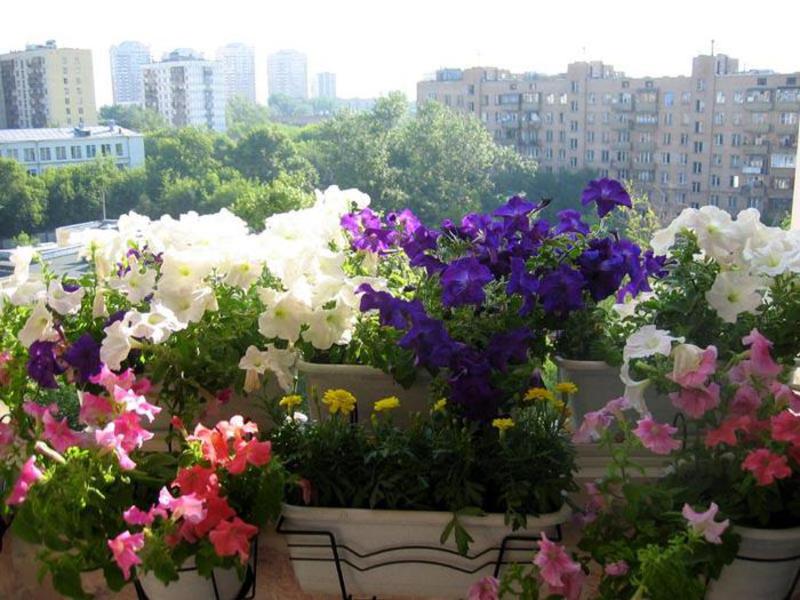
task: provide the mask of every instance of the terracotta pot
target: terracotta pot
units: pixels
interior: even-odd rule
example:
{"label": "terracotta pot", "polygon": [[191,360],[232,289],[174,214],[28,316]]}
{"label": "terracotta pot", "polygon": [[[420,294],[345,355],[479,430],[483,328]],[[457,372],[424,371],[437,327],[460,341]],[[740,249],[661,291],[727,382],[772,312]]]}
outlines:
{"label": "terracotta pot", "polygon": [[449,512],[380,510],[306,507],[284,504],[282,521],[277,532],[285,534],[295,574],[304,592],[342,595],[331,543],[333,538],[339,558],[347,594],[356,597],[432,597],[444,599],[464,598],[470,586],[481,577],[493,575],[496,563],[529,563],[537,547],[535,540],[513,540],[500,558],[501,547],[507,535],[536,537],[544,530],[552,540],[558,537],[557,527],[566,522],[571,512],[565,504],[558,512],[528,518],[527,529],[514,532],[504,523],[504,514],[491,514],[481,517],[461,517],[461,522],[473,539],[467,557],[458,553],[452,535],[446,544],[440,544],[440,535],[453,516]]}
{"label": "terracotta pot", "polygon": [[788,599],[800,567],[800,527],[785,529],[764,529],[735,526],[735,531],[743,537],[735,561],[723,569],[719,580],[712,582],[707,596],[707,600],[779,600]]}

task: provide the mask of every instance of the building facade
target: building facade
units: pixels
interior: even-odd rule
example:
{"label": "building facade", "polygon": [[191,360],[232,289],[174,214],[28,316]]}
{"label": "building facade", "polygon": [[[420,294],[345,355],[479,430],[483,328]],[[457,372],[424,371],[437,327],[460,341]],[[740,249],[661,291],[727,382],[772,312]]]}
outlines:
{"label": "building facade", "polygon": [[337,99],[336,86],[336,76],[334,73],[326,72],[317,73],[317,96],[321,98]]}
{"label": "building facade", "polygon": [[515,146],[520,153],[537,160],[545,171],[593,169],[601,175],[632,181],[648,193],[660,218],[669,220],[684,208],[713,204],[734,213],[751,206],[776,215],[791,207],[800,106],[800,73],[778,74],[766,71],[738,71],[738,61],[725,55],[695,57],[690,76],[631,78],[598,61],[569,64],[566,75],[515,74],[496,68],[442,69],[430,80],[417,83],[417,102],[437,101],[481,120],[499,143]]}
{"label": "building facade", "polygon": [[175,127],[192,126],[205,127],[222,133],[226,130],[225,111],[226,105],[224,72],[221,62],[204,60],[199,53],[186,49],[180,49],[167,54],[161,62],[149,64],[142,67],[145,106],[156,111]]}
{"label": "building facade", "polygon": [[30,45],[24,50],[0,55],[0,129],[36,128],[85,125],[89,126],[97,124],[92,58],[91,51],[82,49],[60,48],[52,40],[43,45]]}
{"label": "building facade", "polygon": [[38,174],[47,169],[74,165],[92,161],[99,157],[110,157],[119,168],[131,168],[143,166],[145,161],[144,139],[142,134],[113,125],[69,128],[13,129],[0,130],[0,157],[12,159],[20,162],[31,174]]}
{"label": "building facade", "polygon": [[218,49],[216,59],[222,64],[224,76],[226,99],[236,96],[246,99],[254,103],[256,102],[255,63],[253,47],[238,43],[233,43]]}
{"label": "building facade", "polygon": [[268,56],[268,95],[275,95],[279,94],[299,99],[308,99],[307,55],[295,50],[282,50]]}
{"label": "building facade", "polygon": [[142,73],[142,66],[152,62],[150,50],[148,46],[135,41],[126,41],[110,48],[110,59],[112,80],[113,100],[114,104],[131,104],[144,105],[144,95]]}

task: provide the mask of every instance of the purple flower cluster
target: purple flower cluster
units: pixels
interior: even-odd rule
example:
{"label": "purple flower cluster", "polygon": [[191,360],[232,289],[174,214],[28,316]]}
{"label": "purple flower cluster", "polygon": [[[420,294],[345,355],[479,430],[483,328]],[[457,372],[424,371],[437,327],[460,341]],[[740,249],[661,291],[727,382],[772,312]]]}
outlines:
{"label": "purple flower cluster", "polygon": [[[412,266],[424,268],[441,289],[441,306],[446,309],[472,305],[475,311],[494,310],[487,303],[487,286],[495,282],[508,295],[508,305],[520,306],[519,318],[541,319],[550,316],[559,318],[616,294],[621,297],[649,290],[649,278],[663,275],[664,258],[642,251],[636,244],[613,235],[593,238],[590,227],[576,210],[560,211],[556,225],[535,216],[545,206],[516,195],[489,214],[466,214],[458,224],[446,219],[437,230],[425,226],[409,211],[388,214],[385,222],[369,208],[342,218],[342,226],[350,233],[353,248],[384,254],[398,247],[407,255]],[[430,316],[419,301],[404,300],[362,285],[361,311],[378,310],[380,323],[405,332],[398,345],[414,353],[417,365],[432,371],[447,370],[451,401],[461,406],[468,418],[487,419],[494,417],[502,395],[492,383],[493,375],[507,373],[508,365],[528,363],[528,351],[541,327],[529,320],[526,326],[498,332],[477,346],[453,339],[444,321]],[[601,218],[618,206],[631,206],[630,198],[620,182],[603,179],[591,182],[581,197],[584,205],[595,202]]]}
{"label": "purple flower cluster", "polygon": [[55,343],[47,341],[34,341],[29,348],[29,359],[27,363],[27,371],[32,380],[36,381],[42,388],[54,389],[58,387],[55,377],[65,371],[64,367],[60,365],[55,353]]}
{"label": "purple flower cluster", "polygon": [[100,357],[100,352],[101,346],[90,334],[86,333],[77,340],[65,351],[63,356],[65,361],[76,370],[80,380],[85,383],[89,382],[90,378],[100,373],[102,368],[102,363]]}

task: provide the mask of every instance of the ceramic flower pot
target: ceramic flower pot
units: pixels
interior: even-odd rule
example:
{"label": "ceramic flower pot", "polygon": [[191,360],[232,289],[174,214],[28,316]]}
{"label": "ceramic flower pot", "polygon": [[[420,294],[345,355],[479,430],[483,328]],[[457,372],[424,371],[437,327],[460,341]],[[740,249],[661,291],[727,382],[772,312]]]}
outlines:
{"label": "ceramic flower pot", "polygon": [[225,569],[214,569],[212,578],[204,578],[197,572],[192,558],[180,570],[178,580],[167,585],[161,582],[151,572],[136,579],[136,589],[139,600],[240,600],[248,596],[255,582],[255,557],[252,553],[243,579],[235,568]]}
{"label": "ceramic flower pot", "polygon": [[[410,413],[429,411],[430,398],[429,389],[432,378],[425,372],[418,372],[416,381],[407,389],[395,381],[393,377],[376,368],[360,365],[337,365],[312,363],[300,361],[298,365],[298,372],[310,396],[315,395],[321,399],[323,393],[328,389],[344,389],[350,392],[356,397],[358,404],[358,420],[363,423],[369,420],[375,401],[391,396],[397,396],[400,401],[400,407],[391,411],[396,424],[401,425],[407,423]],[[311,418],[319,417],[316,404],[311,402],[309,408]]]}
{"label": "ceramic flower pot", "polygon": [[[555,361],[558,368],[558,381],[569,381],[576,384],[578,392],[570,399],[576,426],[580,424],[585,414],[600,409],[609,401],[623,395],[625,387],[620,378],[620,370],[602,361],[591,361],[575,360],[556,357]],[[667,396],[658,393],[652,387],[645,392],[645,398],[648,407],[657,421],[662,422],[673,423],[678,411]]]}
{"label": "ceramic flower pot", "polygon": [[743,537],[735,561],[723,569],[719,580],[712,582],[707,596],[708,600],[779,600],[788,599],[800,567],[800,527],[772,530],[736,526],[735,531]]}
{"label": "ceramic flower pot", "polygon": [[[527,529],[514,532],[504,523],[504,514],[492,514],[481,517],[461,517],[461,522],[473,539],[467,557],[458,554],[452,535],[446,544],[440,544],[440,535],[453,516],[447,512],[379,510],[303,507],[284,504],[282,520],[277,532],[285,534],[295,574],[304,592],[359,597],[432,597],[444,599],[463,598],[471,584],[484,576],[494,574],[496,563],[530,562],[537,546],[534,538],[544,531],[552,539],[558,539],[558,526],[566,522],[571,513],[566,505],[556,512],[528,519]],[[340,585],[334,552],[338,555],[344,589]],[[529,538],[512,540],[514,536]]]}

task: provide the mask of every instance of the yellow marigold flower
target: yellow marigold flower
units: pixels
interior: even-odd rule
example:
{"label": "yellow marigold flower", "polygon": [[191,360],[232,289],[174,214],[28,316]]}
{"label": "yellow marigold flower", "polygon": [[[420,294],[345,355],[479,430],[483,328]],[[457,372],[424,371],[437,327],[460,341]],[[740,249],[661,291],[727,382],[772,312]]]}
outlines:
{"label": "yellow marigold flower", "polygon": [[513,419],[509,418],[497,418],[492,421],[492,426],[503,432],[515,426]]}
{"label": "yellow marigold flower", "polygon": [[433,404],[432,412],[439,412],[444,410],[446,406],[447,402],[446,398],[442,398],[438,400]]}
{"label": "yellow marigold flower", "polygon": [[389,411],[397,408],[401,405],[399,399],[395,396],[390,396],[377,401],[374,404],[374,411],[376,412]]}
{"label": "yellow marigold flower", "polygon": [[567,416],[571,416],[572,412],[570,408],[561,400],[554,400],[551,404],[556,411],[562,413]]}
{"label": "yellow marigold flower", "polygon": [[548,401],[552,401],[554,398],[553,394],[548,390],[544,388],[539,387],[529,388],[524,397],[524,401],[537,401],[541,400]]}
{"label": "yellow marigold flower", "polygon": [[328,408],[329,412],[332,414],[340,413],[346,415],[353,411],[357,402],[355,397],[348,391],[343,389],[330,389],[325,391],[322,401]]}
{"label": "yellow marigold flower", "polygon": [[279,401],[279,405],[288,409],[292,409],[292,408],[301,404],[303,400],[301,396],[296,394],[294,395],[286,395]]}
{"label": "yellow marigold flower", "polygon": [[571,395],[578,393],[578,387],[574,383],[570,382],[560,382],[555,387],[557,392]]}

